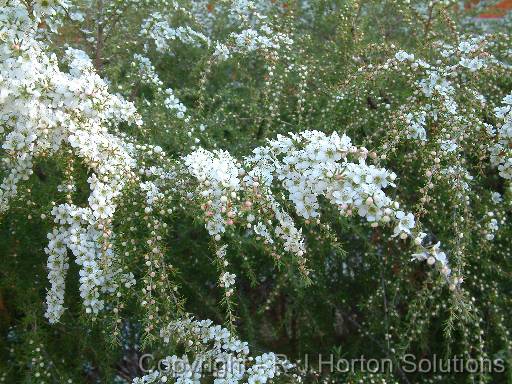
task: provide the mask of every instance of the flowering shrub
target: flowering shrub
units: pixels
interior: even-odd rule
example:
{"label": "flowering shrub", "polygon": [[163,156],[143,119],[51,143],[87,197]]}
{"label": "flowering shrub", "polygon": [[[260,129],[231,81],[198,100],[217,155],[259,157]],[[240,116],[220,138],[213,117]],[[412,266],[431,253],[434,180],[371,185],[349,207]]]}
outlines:
{"label": "flowering shrub", "polygon": [[[510,327],[510,210],[512,194],[512,124],[511,41],[505,23],[495,23],[485,32],[453,1],[231,1],[42,1],[0,0],[0,226],[2,267],[0,286],[1,349],[0,382],[238,383],[345,382],[506,382],[509,371],[488,369],[406,371],[401,364],[406,357],[443,356],[511,365]],[[390,370],[326,369],[322,355],[332,361],[349,356],[391,360]],[[161,358],[160,365],[146,366],[146,354]]]}

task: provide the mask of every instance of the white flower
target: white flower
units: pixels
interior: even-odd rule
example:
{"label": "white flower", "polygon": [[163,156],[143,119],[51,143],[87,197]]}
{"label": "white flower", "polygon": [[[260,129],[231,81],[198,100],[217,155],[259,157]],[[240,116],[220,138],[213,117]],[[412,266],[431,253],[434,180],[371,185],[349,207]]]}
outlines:
{"label": "white flower", "polygon": [[236,275],[232,274],[228,272],[226,272],[222,274],[220,278],[221,286],[227,289],[234,285],[235,283],[235,281]]}
{"label": "white flower", "polygon": [[440,142],[440,147],[442,151],[450,153],[456,150],[458,146],[457,145],[453,140],[444,140]]}
{"label": "white flower", "polygon": [[399,61],[402,62],[407,60],[409,61],[413,61],[414,59],[414,55],[412,54],[410,54],[402,50],[400,50],[395,54],[395,58]]}
{"label": "white flower", "polygon": [[492,192],[491,197],[491,201],[492,199],[493,203],[497,204],[501,203],[503,199],[500,193],[496,192]]}
{"label": "white flower", "polygon": [[396,236],[402,233],[411,234],[411,229],[415,227],[415,222],[414,215],[411,213],[406,213],[402,211],[398,211],[395,215],[398,220],[398,223],[394,230],[394,235]]}

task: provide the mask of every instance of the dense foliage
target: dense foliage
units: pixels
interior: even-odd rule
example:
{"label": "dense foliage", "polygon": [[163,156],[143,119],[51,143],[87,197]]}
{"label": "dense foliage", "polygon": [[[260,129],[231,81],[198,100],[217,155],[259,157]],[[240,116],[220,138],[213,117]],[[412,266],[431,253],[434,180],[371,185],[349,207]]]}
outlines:
{"label": "dense foliage", "polygon": [[[0,0],[0,358],[0,383],[296,383],[303,382],[370,383],[512,383],[512,319],[512,244],[507,240],[512,231],[512,45],[509,16],[482,23],[475,18],[482,6],[468,10],[454,0],[257,0]],[[465,369],[461,372],[402,370],[404,359],[454,359],[500,362],[506,369]],[[324,361],[362,357],[392,361],[392,369],[372,372],[360,365],[348,370],[325,369]],[[174,369],[146,371],[141,358],[146,354]]]}

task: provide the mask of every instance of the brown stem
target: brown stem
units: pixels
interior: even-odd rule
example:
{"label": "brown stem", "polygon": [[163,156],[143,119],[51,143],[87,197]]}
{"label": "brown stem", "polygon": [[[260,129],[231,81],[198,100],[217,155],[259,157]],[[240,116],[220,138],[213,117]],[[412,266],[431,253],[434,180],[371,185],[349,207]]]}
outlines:
{"label": "brown stem", "polygon": [[98,0],[97,7],[97,31],[96,36],[95,59],[95,67],[98,72],[101,72],[103,65],[102,55],[103,51],[104,37],[103,14],[103,7],[104,3],[103,0]]}
{"label": "brown stem", "polygon": [[425,24],[424,29],[424,36],[425,40],[427,38],[431,28],[433,19],[433,10],[435,5],[435,1],[434,1],[429,8],[428,14],[428,18]]}

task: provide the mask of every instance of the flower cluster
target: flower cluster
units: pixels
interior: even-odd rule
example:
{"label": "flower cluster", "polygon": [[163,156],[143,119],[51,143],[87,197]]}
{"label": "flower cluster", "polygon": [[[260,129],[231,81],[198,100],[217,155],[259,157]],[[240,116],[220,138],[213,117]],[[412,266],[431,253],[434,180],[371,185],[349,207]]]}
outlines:
{"label": "flower cluster", "polygon": [[[246,55],[258,51],[269,54],[275,54],[278,49],[292,45],[293,41],[288,34],[276,31],[271,22],[267,17],[258,12],[258,6],[252,1],[234,1],[227,10],[230,17],[230,21],[238,31],[230,33],[228,37],[219,39],[214,38],[211,30],[206,34],[195,30],[188,26],[172,27],[166,17],[157,12],[153,13],[142,23],[140,35],[153,41],[158,52],[168,52],[171,48],[170,43],[176,40],[180,41],[184,44],[196,47],[214,47],[213,58],[219,61],[224,61],[236,54]],[[204,15],[199,14],[193,15],[181,10],[193,19],[204,19]]]}
{"label": "flower cluster", "polygon": [[495,145],[491,147],[490,151],[491,163],[498,168],[499,174],[502,177],[506,179],[512,179],[512,151],[509,144],[512,142],[512,93],[503,98],[502,103],[503,105],[495,108],[496,119],[501,123],[496,130],[493,129],[492,131],[496,137],[497,141]]}
{"label": "flower cluster", "polygon": [[48,255],[47,265],[49,272],[48,276],[51,286],[47,294],[46,316],[52,324],[57,322],[61,316],[64,310],[63,306],[65,285],[64,281],[66,272],[68,268],[67,249],[69,249],[76,258],[76,262],[80,267],[80,294],[86,308],[86,312],[96,314],[104,308],[104,300],[100,298],[100,293],[114,293],[121,283],[128,288],[136,282],[132,273],[123,273],[122,269],[116,266],[112,248],[101,248],[103,232],[98,229],[97,224],[96,212],[91,208],[80,208],[66,204],[55,207],[52,211],[55,223],[59,225],[52,233],[48,234],[49,242],[45,250]]}
{"label": "flower cluster", "polygon": [[495,235],[499,228],[498,221],[497,219],[493,217],[495,213],[491,212],[488,212],[487,215],[490,219],[486,226],[486,236],[485,234],[486,239],[490,241],[494,239]]}
{"label": "flower cluster", "polygon": [[283,33],[273,31],[269,25],[263,24],[256,30],[252,28],[248,28],[238,32],[232,32],[225,43],[216,42],[215,50],[213,56],[219,60],[226,60],[234,54],[248,54],[255,51],[271,52],[284,46],[288,46],[293,43],[292,39],[287,35]]}
{"label": "flower cluster", "polygon": [[237,193],[241,189],[239,175],[242,171],[240,165],[228,152],[220,150],[212,152],[200,148],[184,158],[184,163],[187,168],[189,173],[198,180],[199,184],[198,189],[198,193],[205,202],[202,208],[206,214],[207,222],[206,227],[209,233],[219,239],[221,234],[226,231],[226,225],[233,225],[233,219],[237,214],[237,208],[232,204],[232,200],[237,198]]}
{"label": "flower cluster", "polygon": [[[376,154],[370,153],[366,148],[353,146],[349,137],[345,135],[339,136],[336,132],[329,135],[316,131],[307,131],[287,136],[280,136],[275,140],[270,140],[268,146],[256,148],[253,155],[247,159],[247,168],[250,169],[244,179],[247,184],[260,183],[269,191],[273,182],[278,182],[288,193],[288,198],[294,205],[297,214],[307,219],[320,217],[319,197],[322,196],[338,208],[340,215],[348,217],[357,214],[375,226],[382,224],[395,223],[393,236],[398,236],[402,239],[409,237],[415,238],[415,244],[421,252],[432,252],[433,247],[425,248],[422,244],[424,236],[417,232],[414,215],[400,210],[400,204],[387,196],[382,189],[395,186],[396,173],[366,163],[367,156],[376,159]],[[440,263],[442,273],[447,276],[451,273],[445,256],[437,259]]]}
{"label": "flower cluster", "polygon": [[141,28],[140,35],[144,37],[149,38],[153,41],[157,50],[162,53],[170,50],[171,48],[170,43],[177,40],[184,44],[199,47],[203,45],[210,46],[210,39],[203,34],[194,30],[188,26],[182,26],[175,28],[171,26],[166,18],[161,13],[155,12],[143,21]]}
{"label": "flower cluster", "polygon": [[[467,125],[475,125],[482,126],[486,124],[478,120],[470,122],[466,116],[460,113],[460,100],[458,100],[456,89],[459,85],[458,81],[476,76],[477,72],[482,72],[492,66],[505,66],[486,49],[490,46],[485,37],[474,37],[463,39],[456,45],[441,43],[437,44],[439,59],[431,64],[421,59],[416,59],[414,55],[401,50],[396,53],[394,59],[382,66],[386,70],[396,64],[407,64],[413,72],[419,75],[414,82],[414,86],[418,91],[402,109],[407,129],[406,137],[426,141],[427,137],[427,123],[436,123],[444,120],[449,121],[458,128],[453,138],[464,135]],[[475,100],[476,104],[485,105],[487,99],[471,86],[468,90],[469,97]],[[456,147],[452,145],[449,152],[455,151]],[[419,103],[419,107],[410,107]],[[440,148],[445,152],[445,148]]]}
{"label": "flower cluster", "polygon": [[233,1],[229,10],[229,13],[239,30],[238,32],[232,32],[225,41],[216,41],[213,56],[216,59],[221,61],[226,60],[236,54],[246,55],[258,51],[264,54],[275,55],[280,48],[289,48],[293,43],[292,38],[286,33],[276,31],[274,26],[267,16],[261,13],[260,9],[264,2],[243,1]]}
{"label": "flower cluster", "polygon": [[114,253],[107,239],[113,235],[110,226],[116,207],[116,201],[127,182],[133,178],[133,169],[136,163],[133,157],[134,147],[121,137],[110,132],[108,128],[120,122],[142,124],[133,105],[119,97],[108,92],[107,85],[95,72],[92,63],[83,51],[67,48],[64,59],[69,69],[68,74],[60,70],[55,56],[48,55],[43,44],[37,39],[34,23],[25,8],[14,5],[7,8],[0,22],[1,29],[9,32],[2,44],[2,54],[17,58],[0,61],[1,76],[0,81],[0,113],[2,117],[2,131],[0,135],[5,155],[2,160],[5,175],[0,186],[0,212],[8,210],[9,203],[17,194],[19,181],[27,179],[32,172],[33,160],[43,156],[56,155],[66,147],[86,164],[92,173],[88,180],[91,191],[86,209],[69,204],[60,204],[52,210],[57,228],[49,234],[49,243],[46,251],[49,256],[48,265],[51,287],[47,297],[47,316],[51,322],[57,321],[62,311],[64,276],[67,269],[66,248],[71,250],[81,268],[81,294],[88,312],[96,313],[103,308],[103,302],[99,297],[99,291],[111,292],[122,281],[132,281],[132,277],[126,276],[115,282],[118,271],[113,266]]}
{"label": "flower cluster", "polygon": [[185,114],[187,109],[180,101],[175,95],[173,90],[169,88],[165,90],[165,93],[166,97],[164,101],[164,104],[167,109],[176,113],[176,115],[179,119],[183,119],[187,120],[187,118],[185,118]]}
{"label": "flower cluster", "polygon": [[168,343],[171,339],[175,342],[183,343],[192,354],[194,359],[191,363],[186,355],[179,357],[175,355],[169,356],[164,359],[165,370],[154,371],[143,377],[134,379],[133,384],[165,383],[170,382],[188,384],[198,384],[209,379],[209,373],[213,377],[216,384],[235,384],[241,382],[253,384],[266,382],[280,375],[293,367],[289,362],[278,359],[274,353],[267,353],[254,357],[250,356],[248,344],[234,337],[227,329],[217,325],[213,325],[213,321],[207,320],[198,321],[190,318],[185,318],[172,322],[161,330],[161,337]]}
{"label": "flower cluster", "polygon": [[[340,136],[336,133],[328,135],[318,131],[307,131],[288,136],[280,136],[275,140],[270,140],[268,146],[255,149],[253,155],[246,160],[252,167],[245,178],[248,185],[257,180],[269,188],[274,181],[279,182],[288,193],[288,198],[294,205],[297,214],[306,219],[319,217],[319,197],[323,196],[338,208],[342,215],[349,216],[355,213],[373,223],[383,222],[387,223],[394,219],[394,213],[398,204],[390,199],[382,189],[394,185],[395,173],[365,163],[369,150],[353,146],[349,137],[345,135]],[[409,218],[406,223],[401,215],[395,232],[409,234],[414,225],[414,220]]]}
{"label": "flower cluster", "polygon": [[[277,220],[277,225],[274,229],[274,234],[283,241],[283,246],[286,251],[296,255],[300,258],[305,254],[305,245],[301,230],[297,229],[293,220],[287,212],[283,210],[269,188],[248,177],[244,168],[229,153],[220,150],[211,152],[201,148],[186,156],[184,160],[190,174],[196,178],[199,183],[197,193],[202,202],[202,208],[205,213],[206,227],[211,235],[218,241],[227,228],[235,223],[235,219],[244,220],[248,228],[252,228],[252,223],[256,220],[255,209],[252,199],[263,212],[267,212]],[[267,227],[262,222],[258,222],[255,232],[266,239],[267,244],[272,244]],[[242,194],[247,195],[247,199],[243,201],[239,200]]]}
{"label": "flower cluster", "polygon": [[146,57],[139,54],[134,54],[134,60],[132,64],[137,70],[137,74],[141,81],[147,84],[151,84],[157,87],[162,87],[163,83],[160,79],[153,64],[151,63],[150,59]]}

